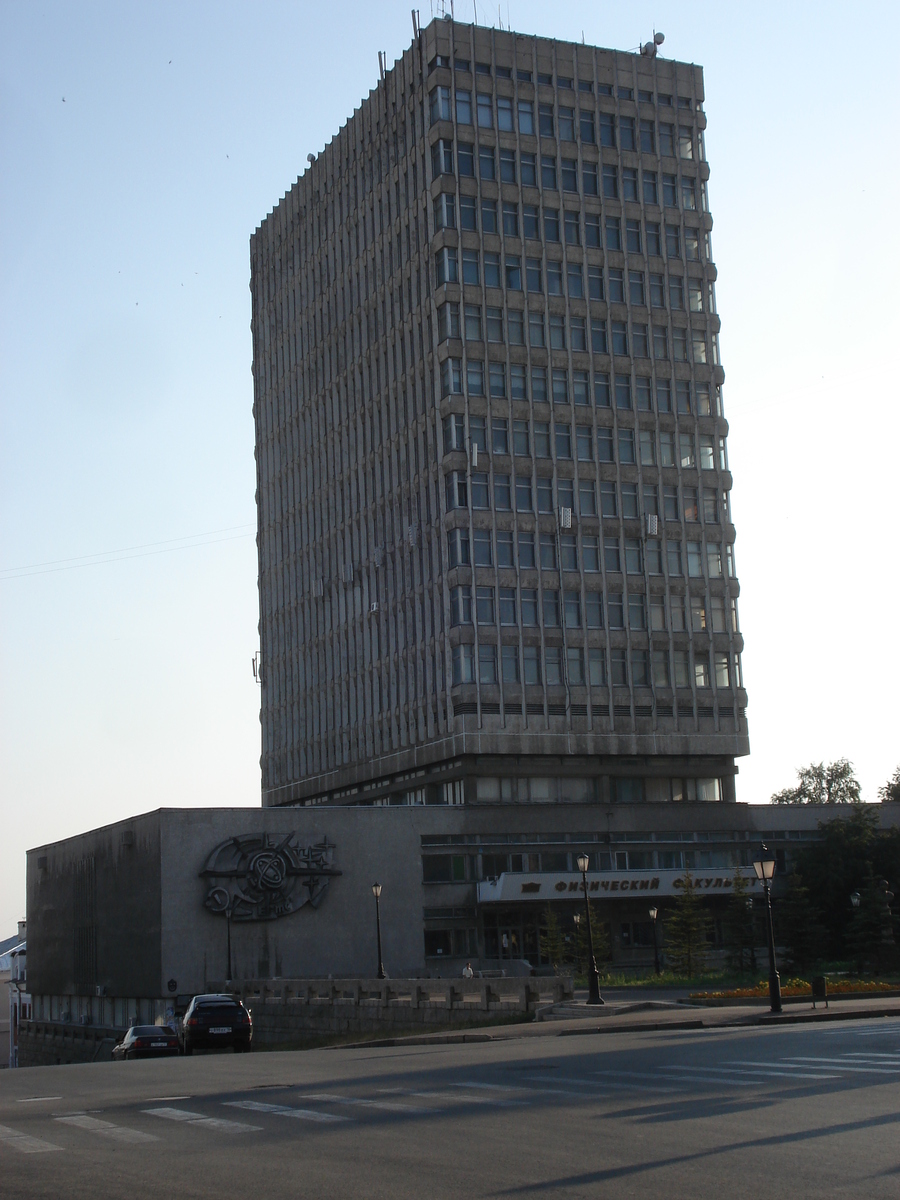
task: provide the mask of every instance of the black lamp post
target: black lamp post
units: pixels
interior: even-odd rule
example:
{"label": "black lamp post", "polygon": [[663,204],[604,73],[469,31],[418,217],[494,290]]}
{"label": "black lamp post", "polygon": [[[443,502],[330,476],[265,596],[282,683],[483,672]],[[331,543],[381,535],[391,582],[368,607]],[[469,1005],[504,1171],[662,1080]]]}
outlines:
{"label": "black lamp post", "polygon": [[776,964],[773,921],[772,916],[770,887],[775,871],[775,859],[770,855],[767,846],[763,843],[760,848],[761,853],[760,860],[753,863],[757,878],[764,884],[767,922],[769,965],[769,991],[771,1012],[779,1014],[782,1010],[780,979]]}
{"label": "black lamp post", "polygon": [[651,920],[653,932],[654,959],[655,975],[660,976],[660,966],[657,935],[657,926],[658,910],[656,906],[649,908],[649,915]]}
{"label": "black lamp post", "polygon": [[378,963],[377,978],[380,980],[386,979],[386,975],[383,963],[382,952],[380,917],[380,898],[382,890],[382,885],[376,881],[372,886],[373,894],[375,898],[376,910],[377,954]]}
{"label": "black lamp post", "polygon": [[577,865],[582,874],[585,904],[587,935],[588,933],[588,969],[589,991],[588,1003],[594,1005],[601,1005],[605,1003],[600,994],[599,979],[599,974],[594,953],[591,918],[589,905],[586,875],[590,860],[588,854],[580,854],[577,859]]}

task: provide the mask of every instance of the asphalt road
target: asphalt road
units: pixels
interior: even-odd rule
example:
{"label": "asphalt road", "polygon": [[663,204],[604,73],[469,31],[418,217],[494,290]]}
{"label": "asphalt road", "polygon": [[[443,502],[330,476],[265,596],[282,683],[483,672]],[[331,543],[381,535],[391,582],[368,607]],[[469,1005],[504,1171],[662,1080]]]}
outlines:
{"label": "asphalt road", "polygon": [[38,1068],[0,1073],[0,1193],[8,1197],[123,1198],[165,1197],[340,1198],[441,1200],[446,1197],[718,1197],[898,1197],[900,1191],[900,1020],[883,1019],[798,1027],[555,1035],[470,1044],[322,1050],[302,1053],[219,1054],[160,1061]]}

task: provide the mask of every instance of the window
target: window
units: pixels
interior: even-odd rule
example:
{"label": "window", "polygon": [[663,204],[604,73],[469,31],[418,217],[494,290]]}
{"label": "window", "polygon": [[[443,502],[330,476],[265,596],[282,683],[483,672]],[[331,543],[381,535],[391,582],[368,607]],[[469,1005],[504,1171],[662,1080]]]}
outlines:
{"label": "window", "polygon": [[518,206],[516,203],[504,201],[502,210],[503,232],[505,236],[515,237],[519,236]]}
{"label": "window", "polygon": [[433,89],[430,94],[430,121],[432,125],[440,120],[451,120],[451,100],[449,87],[440,86]]}
{"label": "window", "polygon": [[625,556],[626,572],[629,574],[643,574],[643,559],[641,542],[639,538],[633,538],[625,537]]}
{"label": "window", "polygon": [[451,625],[472,624],[471,589],[467,586],[459,586],[450,589],[451,617]]}
{"label": "window", "polygon": [[514,420],[513,425],[513,451],[516,456],[528,456],[530,453],[530,442],[528,421],[524,420]]}
{"label": "window", "polygon": [[621,487],[622,509],[622,516],[626,519],[632,519],[637,520],[639,516],[638,496],[637,485],[633,483],[622,483]]}
{"label": "window", "polygon": [[498,683],[497,668],[497,646],[480,644],[478,648],[478,658],[479,682],[486,684],[494,684]]}
{"label": "window", "polygon": [[[660,466],[665,467],[673,467],[676,465],[675,456],[675,436],[673,432],[664,430],[660,432],[659,436],[660,448]],[[677,519],[677,515],[675,518],[669,518],[667,513],[667,519]]]}
{"label": "window", "polygon": [[670,577],[683,575],[681,547],[680,542],[667,541],[667,569]]}
{"label": "window", "polygon": [[684,294],[683,279],[679,276],[670,276],[669,283],[669,294],[670,304],[673,310],[684,310]]}
{"label": "window", "polygon": [[521,181],[523,185],[537,187],[536,170],[536,158],[535,154],[522,152],[520,156],[520,163]]}
{"label": "window", "polygon": [[[512,399],[524,400],[527,396],[525,368],[522,364],[510,364],[509,372],[510,380],[510,395]],[[513,314],[510,312],[510,323],[509,328],[511,344],[522,344],[522,314],[516,314],[516,322],[515,329],[518,333],[518,339],[514,340]]]}
{"label": "window", "polygon": [[469,437],[472,445],[477,446],[478,450],[485,454],[487,449],[486,436],[486,422],[484,417],[472,415],[469,418]]}
{"label": "window", "polygon": [[617,169],[614,165],[604,164],[602,171],[603,189],[603,194],[605,198],[612,199],[618,199],[618,176]]}
{"label": "window", "polygon": [[638,171],[634,168],[623,168],[623,198],[627,201],[632,201],[636,203],[639,201],[638,186]]}
{"label": "window", "polygon": [[640,254],[642,250],[641,233],[641,228],[640,221],[632,219],[626,219],[626,247],[629,253],[633,253]]}
{"label": "window", "polygon": [[560,647],[546,647],[545,652],[545,675],[547,686],[557,686],[563,684],[562,665],[562,652]]}
{"label": "window", "polygon": [[558,210],[551,208],[544,208],[544,234],[545,240],[557,242],[560,241],[560,231],[559,214]]}
{"label": "window", "polygon": [[531,478],[528,476],[517,476],[515,481],[516,493],[516,509],[520,512],[529,512],[533,511],[532,489]]}
{"label": "window", "polygon": [[[501,650],[501,670],[503,683],[516,684],[520,682],[518,647],[514,645],[502,645]],[[503,623],[503,601],[501,597],[501,623]],[[515,603],[515,595],[513,591],[513,612]],[[514,624],[516,619],[509,623]]]}
{"label": "window", "polygon": [[484,380],[484,363],[478,360],[469,359],[467,362],[466,381],[466,390],[469,395],[482,396],[485,394]]}
{"label": "window", "polygon": [[479,149],[479,174],[483,180],[494,180],[496,177],[494,148],[482,145]]}
{"label": "window", "polygon": [[463,282],[467,284],[479,284],[480,280],[479,267],[479,255],[477,250],[464,248],[462,252],[463,264]]}
{"label": "window", "polygon": [[689,303],[688,307],[691,312],[700,313],[704,312],[703,303],[703,296],[702,281],[692,278],[688,280],[688,295]]}
{"label": "window", "polygon": [[562,263],[551,260],[547,262],[547,291],[548,295],[563,295],[562,276]]}
{"label": "window", "polygon": [[512,99],[505,97],[498,97],[497,102],[497,126],[499,130],[512,132],[514,128],[513,117]]}
{"label": "window", "polygon": [[703,574],[702,546],[699,541],[688,541],[686,544],[686,551],[688,571],[689,577],[700,578]]}
{"label": "window", "polygon": [[493,109],[491,96],[479,93],[476,97],[477,122],[479,127],[484,128],[493,128]]}
{"label": "window", "polygon": [[640,124],[640,148],[642,153],[655,153],[655,127],[652,119],[641,119]]}
{"label": "window", "polygon": [[626,687],[628,685],[627,664],[627,653],[625,649],[615,648],[610,650],[612,682],[614,686]]}
{"label": "window", "polygon": [[615,381],[616,405],[617,409],[632,409],[631,388],[631,382],[630,377],[617,375]]}
{"label": "window", "polygon": [[608,346],[606,322],[604,320],[591,317],[591,345],[593,353],[606,355],[608,352]]}
{"label": "window", "polygon": [[457,161],[458,173],[461,177],[474,177],[475,173],[474,164],[474,145],[461,142],[458,145]]}
{"label": "window", "polygon": [[540,646],[524,646],[523,651],[523,666],[524,684],[529,685],[541,685]]}
{"label": "window", "polygon": [[515,184],[517,179],[516,170],[516,164],[515,151],[501,147],[499,151],[500,169],[500,181]]}
{"label": "window", "polygon": [[695,182],[693,178],[682,178],[681,185],[682,208],[687,211],[695,211],[697,206],[696,201]]}
{"label": "window", "polygon": [[482,340],[481,311],[481,306],[466,304],[464,309],[465,331],[465,336],[467,340]]}
{"label": "window", "polygon": [[726,689],[730,687],[730,672],[729,661],[730,655],[726,652],[717,652],[714,653],[714,666],[716,687]]}
{"label": "window", "polygon": [[679,435],[679,455],[681,467],[685,469],[692,469],[696,466],[693,436],[690,432],[686,432],[682,431]]}
{"label": "window", "polygon": [[684,239],[685,257],[687,261],[699,261],[700,257],[699,244],[699,235],[697,229],[686,228],[684,235]]}
{"label": "window", "polygon": [[557,189],[557,169],[556,160],[553,156],[542,155],[541,160],[541,179],[543,187],[549,189]]}
{"label": "window", "polygon": [[[593,480],[589,479],[579,479],[579,509],[581,516],[588,516],[593,517],[597,516],[595,485]],[[579,444],[579,451],[582,449]]]}
{"label": "window", "polygon": [[698,493],[696,488],[690,487],[684,487],[682,491],[684,520],[688,522],[699,522]]}
{"label": "window", "polygon": [[695,650],[694,673],[695,684],[699,688],[706,688],[710,687],[709,668],[708,659],[699,657],[699,653]]}
{"label": "window", "polygon": [[475,509],[487,509],[490,507],[489,500],[488,477],[486,472],[472,472],[471,477],[471,491],[472,507]]}
{"label": "window", "polygon": [[441,364],[441,387],[443,396],[462,393],[462,382],[461,359],[447,358]]}
{"label": "window", "polygon": [[611,303],[625,303],[623,272],[618,269],[609,269],[609,298]]}
{"label": "window", "polygon": [[494,589],[490,587],[476,587],[476,615],[477,623],[490,625],[495,623]]}
{"label": "window", "polygon": [[474,645],[459,645],[452,648],[452,683],[455,685],[474,682]]}
{"label": "window", "polygon": [[[503,332],[502,309],[495,307],[488,307],[486,310],[486,321],[487,341],[493,343],[501,343],[504,341]],[[502,396],[506,392],[496,393]]]}
{"label": "window", "polygon": [[[492,417],[491,421],[492,437],[492,447],[495,454],[509,455],[508,419],[504,418]],[[502,373],[504,369],[503,364],[491,364],[492,373],[495,366],[499,366]]]}
{"label": "window", "polygon": [[679,156],[683,159],[688,160],[692,160],[694,156],[693,149],[693,136],[692,129],[687,126],[680,125],[678,131]]}
{"label": "window", "polygon": [[565,141],[575,141],[575,116],[574,109],[570,107],[559,106],[558,112],[559,132],[559,139]]}
{"label": "window", "polygon": [[485,251],[484,256],[484,282],[486,287],[491,287],[498,288],[501,286],[500,263],[500,258],[499,254]]}
{"label": "window", "polygon": [[536,458],[550,458],[550,443],[549,422],[539,421],[534,421],[534,453]]}
{"label": "window", "polygon": [[455,247],[444,247],[435,254],[435,272],[438,286],[448,283],[458,283],[458,267],[457,252]]}
{"label": "window", "polygon": [[583,652],[580,647],[568,647],[566,651],[566,664],[568,681],[571,686],[583,686],[585,682]]}
{"label": "window", "polygon": [[680,230],[678,226],[667,224],[665,228],[666,242],[666,253],[668,258],[681,258],[680,239]]}
{"label": "window", "polygon": [[615,147],[616,143],[614,117],[611,113],[600,113],[600,145],[606,147]]}
{"label": "window", "polygon": [[[570,335],[571,347],[573,351],[586,352],[587,348],[585,318],[572,316],[570,323]],[[569,264],[569,295],[573,296],[572,282],[574,278],[578,280],[579,286],[581,281],[580,268]],[[577,274],[573,276],[573,269]]]}
{"label": "window", "polygon": [[606,536],[604,539],[604,567],[607,572],[621,572],[621,564],[619,540],[617,536]]}
{"label": "window", "polygon": [[[589,379],[588,372],[584,370],[574,370],[572,386],[574,405],[579,406],[589,407]],[[577,339],[583,335],[585,323],[583,318],[573,318],[573,348],[576,344]],[[586,350],[586,344],[580,347]]]}
{"label": "window", "polygon": [[647,649],[636,649],[631,651],[631,659],[632,679],[635,687],[648,687],[650,683],[649,672],[649,658]]}
{"label": "window", "polygon": [[459,303],[451,302],[440,305],[438,309],[438,318],[439,340],[442,341],[447,339],[460,337],[460,314]]}
{"label": "window", "polygon": [[704,365],[707,361],[707,346],[705,332],[701,330],[694,329],[692,332],[692,344],[693,362]]}
{"label": "window", "polygon": [[641,429],[639,436],[640,458],[641,465],[656,466],[656,449],[654,431],[651,429]]}
{"label": "window", "polygon": [[540,564],[542,569],[549,570],[557,570],[557,565],[556,544],[555,535],[551,533],[542,533],[540,536]]}
{"label": "window", "polygon": [[723,566],[722,547],[720,542],[709,542],[706,547],[707,551],[707,571],[708,577],[712,579],[723,577]]}
{"label": "window", "polygon": [[676,326],[673,330],[673,359],[677,362],[688,362],[687,343],[687,330]]}
{"label": "window", "polygon": [[577,193],[578,189],[578,184],[577,161],[563,158],[561,162],[562,174],[562,185],[564,191]]}
{"label": "window", "polygon": [[467,530],[462,529],[448,530],[448,561],[451,569],[460,566],[466,566],[470,564],[469,534]]}
{"label": "window", "polygon": [[601,481],[600,485],[601,499],[601,513],[603,517],[615,518],[618,514],[617,489],[614,481]]}
{"label": "window", "polygon": [[435,198],[433,204],[435,232],[445,228],[456,228],[454,196],[447,193],[443,193]]}
{"label": "window", "polygon": [[587,143],[594,144],[596,140],[595,133],[595,120],[594,111],[582,109],[579,112],[580,135],[583,143]]}
{"label": "window", "polygon": [[518,100],[519,133],[533,135],[535,131],[534,124],[534,113],[533,102],[526,100]]}
{"label": "window", "polygon": [[[560,624],[559,591],[552,589],[545,589],[542,593],[542,609],[543,623],[545,627],[558,627]],[[548,677],[548,683],[553,682]]]}
{"label": "window", "polygon": [[607,687],[606,667],[603,649],[591,646],[588,650],[588,674],[590,687]]}
{"label": "window", "polygon": [[597,407],[608,408],[611,406],[611,399],[609,379],[608,375],[604,373],[596,373],[594,383],[594,402]]}
{"label": "window", "polygon": [[540,232],[538,210],[536,206],[527,204],[523,206],[523,234],[525,238],[536,240],[540,240]]}
{"label": "window", "polygon": [[654,256],[658,257],[662,255],[660,229],[659,222],[647,222],[645,226],[646,250],[648,256]]}
{"label": "window", "polygon": [[597,441],[598,461],[602,463],[612,463],[614,460],[612,430],[607,428],[601,428],[597,430]]}
{"label": "window", "polygon": [[665,207],[678,208],[677,191],[677,176],[670,174],[663,174],[663,201]]}
{"label": "window", "polygon": [[616,217],[607,217],[605,222],[606,230],[606,245],[608,250],[619,251],[622,249],[620,220]]}
{"label": "window", "polygon": [[[585,243],[588,247],[597,248],[601,247],[600,220],[599,214],[585,213]],[[595,274],[598,280],[602,280],[601,268],[593,266],[588,267],[589,281]],[[592,299],[602,299],[602,284],[601,282],[599,295],[590,294]]]}
{"label": "window", "polygon": [[494,506],[497,511],[511,511],[511,499],[510,480],[509,475],[503,474],[495,473],[494,478]]}
{"label": "window", "polygon": [[660,123],[659,130],[659,151],[661,156],[668,157],[675,157],[675,130],[674,125],[666,123]]}
{"label": "window", "polygon": [[634,151],[637,148],[636,143],[635,122],[633,117],[620,117],[619,124],[620,146],[622,150]]}
{"label": "window", "polygon": [[490,530],[475,529],[473,533],[474,545],[474,566],[493,566],[492,538]]}
{"label": "window", "polygon": [[688,652],[686,648],[675,648],[673,654],[675,682],[676,687],[682,687],[687,688],[691,686]]}
{"label": "window", "polygon": [[571,245],[580,245],[580,231],[579,214],[577,211],[565,210],[564,217],[565,243]]}
{"label": "window", "polygon": [[466,90],[457,89],[456,94],[456,116],[457,124],[472,125],[472,112],[471,95],[470,91]]}
{"label": "window", "polygon": [[[704,522],[708,524],[718,524],[719,518],[718,492],[715,488],[703,487],[703,508]],[[703,435],[701,435],[701,455],[703,447],[702,448]]]}
{"label": "window", "polygon": [[643,180],[643,196],[645,204],[658,205],[658,191],[657,176],[656,172],[648,171],[644,171],[642,176]]}
{"label": "window", "polygon": [[662,556],[662,549],[660,539],[648,538],[645,543],[645,562],[648,573],[652,575],[663,575]]}
{"label": "window", "polygon": [[700,596],[692,596],[690,601],[691,615],[691,627],[694,632],[707,632],[707,618],[704,598]]}
{"label": "window", "polygon": [[507,290],[522,290],[522,283],[521,260],[518,255],[506,255],[505,260],[505,279]]}
{"label": "window", "polygon": [[644,277],[643,272],[637,271],[629,271],[628,277],[629,285],[629,298],[632,305],[645,305],[645,300]]}
{"label": "window", "polygon": [[709,614],[711,628],[714,633],[727,633],[726,618],[725,597],[713,595],[710,599]]}
{"label": "window", "polygon": [[613,355],[628,356],[628,349],[627,323],[623,321],[611,321],[611,328],[612,350]]}
{"label": "window", "polygon": [[[564,606],[565,624],[567,628],[581,628],[580,592],[572,590],[564,592]],[[563,569],[577,570],[577,563],[575,559],[574,537],[570,537],[572,566],[567,566],[565,559],[563,563]]]}
{"label": "window", "polygon": [[529,344],[533,347],[543,348],[545,345],[545,336],[544,315],[540,312],[529,312],[528,316],[529,328]]}
{"label": "window", "polygon": [[572,459],[572,448],[571,429],[568,424],[560,423],[555,424],[555,434],[556,454],[557,458],[561,458]]}
{"label": "window", "polygon": [[477,206],[475,197],[462,195],[460,198],[460,224],[462,229],[468,231],[473,231],[477,230]]}
{"label": "window", "polygon": [[563,314],[559,313],[549,313],[550,347],[553,349],[566,349],[565,328],[565,319]]}
{"label": "window", "polygon": [[660,274],[650,274],[650,293],[651,307],[665,308],[665,300],[664,277]]}
{"label": "window", "polygon": [[539,130],[541,137],[553,138],[555,133],[554,126],[553,108],[552,104],[543,103],[539,105]]}
{"label": "window", "polygon": [[[533,569],[535,566],[535,556],[534,533],[520,530],[517,534],[517,539],[519,562],[520,569]],[[524,599],[524,591],[522,594]]]}
{"label": "window", "polygon": [[585,162],[582,167],[582,184],[584,194],[588,196],[597,196],[599,191],[598,168],[597,163]]}

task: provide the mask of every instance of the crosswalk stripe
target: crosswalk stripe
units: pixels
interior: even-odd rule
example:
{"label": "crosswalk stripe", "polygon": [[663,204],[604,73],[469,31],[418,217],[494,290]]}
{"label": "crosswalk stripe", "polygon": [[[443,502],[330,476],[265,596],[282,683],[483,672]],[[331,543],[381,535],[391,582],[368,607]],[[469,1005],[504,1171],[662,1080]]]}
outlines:
{"label": "crosswalk stripe", "polygon": [[[623,1070],[607,1071],[597,1070],[592,1073],[604,1079],[604,1086],[609,1086],[652,1091],[674,1092],[678,1090],[668,1085],[674,1081],[667,1078],[662,1080],[657,1073]],[[638,1082],[641,1080],[648,1080],[651,1082]]]}
{"label": "crosswalk stripe", "polygon": [[57,1122],[79,1128],[119,1142],[135,1144],[155,1142],[159,1140],[156,1136],[142,1131],[83,1114],[54,1117]]}
{"label": "crosswalk stripe", "polygon": [[728,1065],[744,1074],[762,1076],[783,1077],[793,1079],[831,1079],[840,1078],[835,1074],[824,1074],[818,1071],[814,1072],[808,1068],[801,1068],[782,1070],[761,1067],[751,1060],[730,1060]]}
{"label": "crosswalk stripe", "polygon": [[885,1065],[894,1062],[900,1064],[900,1054],[895,1053],[891,1054],[872,1052],[865,1053],[861,1052],[847,1052],[842,1055],[842,1058],[858,1059],[867,1061],[878,1060],[883,1060]]}
{"label": "crosswalk stripe", "polygon": [[182,1122],[230,1133],[241,1133],[259,1130],[263,1127],[220,1118],[208,1117],[202,1114],[179,1109],[165,1107],[141,1110],[145,1113],[174,1121]]}
{"label": "crosswalk stripe", "polygon": [[249,1100],[239,1101],[222,1102],[227,1106],[255,1112],[266,1113],[322,1123],[344,1123],[353,1121],[350,1117],[313,1110]]}
{"label": "crosswalk stripe", "polygon": [[61,1151],[63,1147],[42,1139],[22,1133],[12,1128],[0,1125],[0,1143],[8,1145],[25,1154]]}
{"label": "crosswalk stripe", "polygon": [[332,1093],[303,1094],[303,1100],[315,1102],[337,1103],[365,1107],[369,1107],[408,1115],[427,1114],[437,1111],[423,1106],[415,1106],[355,1097],[350,1097]]}
{"label": "crosswalk stripe", "polygon": [[896,1076],[900,1068],[893,1068],[874,1066],[857,1066],[851,1065],[841,1058],[814,1058],[810,1056],[795,1056],[794,1058],[779,1060],[787,1063],[794,1062],[804,1064],[816,1062],[833,1067],[839,1066],[841,1070],[859,1073],[875,1073]]}
{"label": "crosswalk stripe", "polygon": [[[684,1065],[680,1066],[663,1066],[658,1069],[668,1072],[666,1079],[677,1079],[682,1082],[703,1083],[727,1083],[739,1086],[753,1086],[759,1083],[759,1079],[751,1079],[733,1074],[724,1078],[716,1071]],[[684,1073],[679,1075],[674,1074],[675,1071]]]}
{"label": "crosswalk stripe", "polygon": [[468,1088],[499,1091],[504,1092],[514,1092],[522,1090],[514,1086],[493,1084],[476,1081],[467,1081],[465,1082],[452,1082],[450,1086],[458,1088]]}
{"label": "crosswalk stripe", "polygon": [[423,1091],[396,1089],[377,1089],[383,1093],[457,1103],[481,1104],[496,1107],[513,1107],[526,1105],[528,1101],[506,1098],[495,1098],[483,1095],[464,1095],[459,1092],[444,1092],[432,1090]]}

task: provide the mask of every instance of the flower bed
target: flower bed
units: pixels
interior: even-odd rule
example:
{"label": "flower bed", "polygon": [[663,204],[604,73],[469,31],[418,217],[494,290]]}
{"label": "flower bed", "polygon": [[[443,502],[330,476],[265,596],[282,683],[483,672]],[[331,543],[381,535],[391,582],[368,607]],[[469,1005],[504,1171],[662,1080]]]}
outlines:
{"label": "flower bed", "polygon": [[[897,984],[884,981],[841,979],[828,979],[828,996],[836,996],[849,993],[856,995],[863,993],[877,994],[885,992],[893,992],[897,990]],[[761,999],[767,998],[769,993],[768,980],[763,980],[754,986],[741,987],[718,991],[692,992],[689,998],[695,1000]],[[800,977],[781,981],[781,993],[783,997],[812,997],[812,984]]]}

